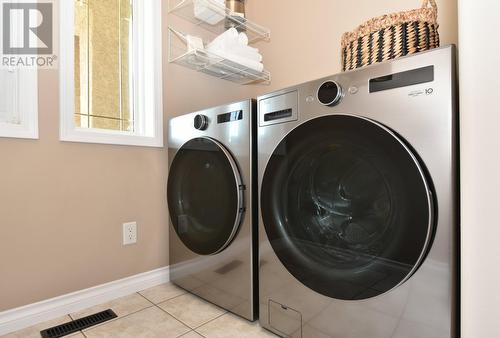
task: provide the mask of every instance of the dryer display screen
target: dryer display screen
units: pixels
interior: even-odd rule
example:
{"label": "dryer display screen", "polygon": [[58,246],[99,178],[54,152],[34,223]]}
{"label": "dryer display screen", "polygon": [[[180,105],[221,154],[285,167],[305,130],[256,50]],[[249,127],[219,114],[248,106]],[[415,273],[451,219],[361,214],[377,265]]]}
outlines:
{"label": "dryer display screen", "polygon": [[241,110],[237,110],[239,111],[228,112],[230,113],[221,114],[217,116],[217,122],[218,124],[237,121],[243,119],[243,111]]}
{"label": "dryer display screen", "polygon": [[371,93],[393,89],[403,87],[419,84],[430,82],[434,81],[434,66],[428,66],[426,67],[420,68],[398,73],[396,73],[372,79],[370,79],[369,84],[369,92]]}

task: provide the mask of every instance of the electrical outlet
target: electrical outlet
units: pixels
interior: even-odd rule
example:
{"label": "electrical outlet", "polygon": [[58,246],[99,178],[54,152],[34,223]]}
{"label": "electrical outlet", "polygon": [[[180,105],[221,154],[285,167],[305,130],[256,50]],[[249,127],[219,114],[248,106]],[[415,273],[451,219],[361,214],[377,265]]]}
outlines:
{"label": "electrical outlet", "polygon": [[133,244],[137,242],[137,223],[135,222],[130,222],[128,223],[124,223],[123,226],[123,245],[128,245]]}

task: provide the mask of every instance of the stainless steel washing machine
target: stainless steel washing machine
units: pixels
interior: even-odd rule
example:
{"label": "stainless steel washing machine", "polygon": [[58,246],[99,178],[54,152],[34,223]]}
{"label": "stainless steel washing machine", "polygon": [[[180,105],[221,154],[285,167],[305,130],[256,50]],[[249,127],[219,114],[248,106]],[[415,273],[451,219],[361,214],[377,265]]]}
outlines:
{"label": "stainless steel washing machine", "polygon": [[169,173],[167,193],[170,218],[169,252],[170,256],[170,278],[173,283],[213,303],[249,320],[255,320],[257,311],[257,294],[253,289],[257,287],[256,216],[256,195],[253,190],[256,165],[254,160],[256,108],[255,100],[247,100],[174,118],[169,121]]}
{"label": "stainless steel washing machine", "polygon": [[284,337],[395,338],[442,338],[456,336],[457,178],[457,132],[456,127],[454,47],[450,46],[358,70],[331,76],[276,92],[258,98],[259,119],[258,134],[259,220],[259,239],[260,321],[264,327]]}

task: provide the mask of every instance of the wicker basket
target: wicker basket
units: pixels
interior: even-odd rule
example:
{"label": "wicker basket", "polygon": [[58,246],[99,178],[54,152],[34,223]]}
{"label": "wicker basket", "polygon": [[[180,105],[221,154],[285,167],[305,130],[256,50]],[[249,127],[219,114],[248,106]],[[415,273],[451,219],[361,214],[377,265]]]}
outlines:
{"label": "wicker basket", "polygon": [[390,14],[371,19],[360,26],[354,31],[345,33],[342,38],[342,69],[345,71],[392,59],[421,51],[439,47],[440,42],[439,38],[437,18],[438,11],[435,0],[424,0],[422,8],[409,11]]}

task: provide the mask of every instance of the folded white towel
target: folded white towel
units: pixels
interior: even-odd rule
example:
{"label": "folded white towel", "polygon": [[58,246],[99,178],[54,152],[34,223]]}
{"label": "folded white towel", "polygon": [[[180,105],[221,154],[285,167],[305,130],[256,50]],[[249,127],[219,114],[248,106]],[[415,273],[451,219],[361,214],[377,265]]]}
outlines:
{"label": "folded white towel", "polygon": [[261,62],[257,62],[252,60],[247,59],[238,55],[235,55],[225,51],[220,50],[216,53],[213,54],[217,54],[216,55],[236,63],[243,66],[247,68],[249,68],[258,72],[262,72],[264,68],[264,66]]}
{"label": "folded white towel", "polygon": [[214,46],[221,46],[229,42],[230,41],[235,41],[238,37],[238,32],[234,27],[227,30],[223,33],[216,37],[209,45]]}
{"label": "folded white towel", "polygon": [[207,50],[216,53],[222,51],[237,55],[253,61],[260,62],[262,61],[262,56],[257,48],[254,48],[247,45],[244,43],[248,43],[248,38],[246,34],[242,33],[238,33],[235,28],[231,28],[216,38],[207,46]]}
{"label": "folded white towel", "polygon": [[248,46],[248,36],[244,33],[239,33],[235,28],[231,28],[226,31],[214,39],[211,43],[206,46],[206,50],[214,54],[227,59],[251,69],[260,72],[262,71],[264,67],[262,63],[262,56],[257,48],[255,48]]}
{"label": "folded white towel", "polygon": [[186,40],[189,52],[195,50],[203,50],[204,48],[203,40],[199,37],[196,36],[186,35]]}
{"label": "folded white towel", "polygon": [[246,34],[242,32],[238,34],[238,41],[240,45],[247,46],[249,42],[247,34]]}
{"label": "folded white towel", "polygon": [[260,53],[247,48],[236,48],[234,49],[229,51],[234,53],[235,54],[253,61],[260,62],[264,59]]}
{"label": "folded white towel", "polygon": [[245,47],[251,48],[258,52],[258,50],[249,46],[248,45],[248,36],[244,33],[239,33],[234,27],[227,30],[223,33],[216,37],[209,45],[218,47],[239,45]]}
{"label": "folded white towel", "polygon": [[225,18],[225,14],[224,10],[225,4],[225,0],[214,0],[220,7],[216,7],[211,5],[211,4],[204,0],[193,0],[194,14],[195,18],[215,26],[217,24]]}
{"label": "folded white towel", "polygon": [[223,51],[232,54],[237,55],[250,60],[257,62],[261,62],[263,58],[261,54],[259,53],[257,49],[246,46],[242,46],[237,44],[226,44],[222,46],[218,46],[208,45],[207,50],[216,54],[220,51]]}

